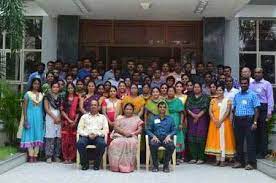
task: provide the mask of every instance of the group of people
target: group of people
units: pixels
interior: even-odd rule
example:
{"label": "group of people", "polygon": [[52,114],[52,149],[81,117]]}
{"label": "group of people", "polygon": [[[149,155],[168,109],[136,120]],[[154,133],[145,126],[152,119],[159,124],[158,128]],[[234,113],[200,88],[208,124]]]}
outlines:
{"label": "group of people", "polygon": [[[267,155],[268,147],[267,121],[271,118],[274,105],[272,85],[263,78],[264,72],[262,68],[255,68],[253,80],[250,69],[246,67],[241,70],[240,82],[231,75],[231,67],[220,65],[215,67],[213,62],[203,63],[197,63],[195,69],[190,62],[182,65],[173,58],[171,58],[159,68],[159,63],[154,61],[146,68],[141,64],[137,64],[132,60],[128,61],[126,70],[120,70],[117,60],[112,60],[109,70],[105,71],[103,61],[86,58],[74,64],[67,64],[59,60],[47,62],[47,73],[45,75],[45,64],[39,64],[37,72],[32,73],[29,77],[28,86],[29,88],[24,97],[23,110],[24,119],[20,146],[27,149],[29,162],[36,162],[40,151],[45,152],[46,162],[51,163],[52,161],[70,163],[75,162],[77,150],[80,154],[80,162],[83,171],[89,169],[87,145],[96,145],[93,170],[98,170],[104,153],[107,148],[108,159],[111,171],[120,172],[134,172],[138,141],[137,136],[141,133],[141,157],[145,156],[145,135],[148,135],[153,165],[153,172],[159,171],[159,162],[163,161],[163,172],[170,172],[169,165],[172,154],[176,149],[177,165],[186,161],[191,164],[203,164],[207,158],[216,157],[215,166],[226,166],[228,161],[235,161],[233,168],[245,167],[246,170],[252,170],[256,164],[256,158],[263,158]],[[247,143],[247,162],[244,156],[244,144],[245,138]],[[165,149],[165,154],[158,153],[158,149],[162,145]],[[176,135],[176,145],[172,141]]]}

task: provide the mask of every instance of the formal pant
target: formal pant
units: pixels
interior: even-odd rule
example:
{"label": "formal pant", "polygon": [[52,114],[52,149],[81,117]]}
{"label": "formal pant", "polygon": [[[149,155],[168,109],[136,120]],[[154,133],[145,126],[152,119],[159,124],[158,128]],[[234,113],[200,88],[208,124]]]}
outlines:
{"label": "formal pant", "polygon": [[244,152],[244,141],[246,138],[247,149],[247,153],[248,163],[251,164],[255,165],[256,163],[256,145],[255,136],[256,130],[253,130],[251,129],[253,124],[253,117],[251,116],[247,116],[241,117],[235,116],[234,122],[235,128],[234,128],[236,140],[237,157],[237,161],[243,164],[245,163]]}
{"label": "formal pant", "polygon": [[257,122],[256,139],[256,150],[257,154],[263,157],[264,157],[267,155],[268,147],[268,141],[267,124],[267,120],[266,122],[267,114],[267,108],[268,108],[267,104],[262,103],[259,109],[260,109],[259,117],[257,121],[258,123]]}
{"label": "formal pant", "polygon": [[105,142],[104,137],[97,137],[94,139],[93,140],[88,137],[82,136],[81,135],[77,143],[77,148],[80,155],[80,163],[82,166],[86,166],[89,164],[88,161],[87,155],[87,151],[86,147],[89,145],[94,145],[96,146],[95,153],[95,159],[94,166],[99,168],[101,160],[103,155],[105,151],[105,147],[107,146]]}
{"label": "formal pant", "polygon": [[160,142],[158,143],[157,143],[150,141],[150,149],[153,162],[153,166],[157,168],[158,166],[158,148],[161,146],[165,148],[164,166],[164,167],[168,167],[169,163],[175,148],[173,141],[170,141],[172,142],[166,144],[163,142],[166,137],[158,137],[158,138]]}
{"label": "formal pant", "polygon": [[203,142],[189,142],[189,147],[191,156],[193,160],[205,160],[205,144],[207,143]]}

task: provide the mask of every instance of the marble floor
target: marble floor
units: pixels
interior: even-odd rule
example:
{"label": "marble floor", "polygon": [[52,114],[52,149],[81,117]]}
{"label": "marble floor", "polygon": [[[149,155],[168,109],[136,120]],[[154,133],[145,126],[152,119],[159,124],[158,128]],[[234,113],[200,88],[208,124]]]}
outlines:
{"label": "marble floor", "polygon": [[248,171],[241,169],[233,169],[229,167],[224,167],[222,168],[209,165],[195,165],[183,164],[176,167],[176,170],[169,173],[160,172],[156,173],[148,172],[142,167],[140,171],[136,171],[128,174],[122,173],[115,173],[108,170],[103,170],[95,171],[93,170],[83,171],[76,169],[75,165],[67,165],[60,163],[55,163],[49,164],[43,162],[34,164],[26,163],[1,175],[0,176],[0,182],[3,183],[118,183],[175,183],[173,182],[182,183],[191,183],[195,182],[200,183],[247,183],[276,183],[276,180],[271,178],[264,174],[256,170]]}

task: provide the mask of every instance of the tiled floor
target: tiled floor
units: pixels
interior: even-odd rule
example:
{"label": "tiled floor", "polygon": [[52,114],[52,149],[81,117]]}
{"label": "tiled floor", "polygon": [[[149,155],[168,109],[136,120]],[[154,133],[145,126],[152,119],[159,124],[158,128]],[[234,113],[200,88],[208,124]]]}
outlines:
{"label": "tiled floor", "polygon": [[123,173],[115,173],[108,170],[92,171],[94,170],[83,171],[76,169],[74,165],[66,165],[59,163],[48,164],[44,163],[38,163],[32,164],[26,163],[10,171],[0,175],[0,182],[3,183],[118,183],[175,183],[173,182],[182,183],[191,183],[195,182],[200,183],[251,183],[276,183],[276,180],[275,180],[256,170],[250,171],[246,171],[242,169],[233,169],[229,167],[214,167],[210,165],[194,165],[184,164],[177,166],[176,170],[168,174],[161,172],[156,173],[148,172],[143,168],[139,171],[127,174]]}

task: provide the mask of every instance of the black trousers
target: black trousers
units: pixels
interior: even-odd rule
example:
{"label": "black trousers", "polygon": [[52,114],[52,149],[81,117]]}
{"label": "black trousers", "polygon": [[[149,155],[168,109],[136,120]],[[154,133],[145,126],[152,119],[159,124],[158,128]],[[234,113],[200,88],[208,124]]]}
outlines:
{"label": "black trousers", "polygon": [[99,168],[101,160],[103,155],[105,151],[105,147],[107,146],[105,142],[104,137],[97,137],[94,139],[93,140],[88,137],[80,136],[80,137],[77,143],[77,148],[79,152],[80,156],[80,163],[82,166],[86,166],[89,164],[87,156],[87,151],[86,147],[89,145],[94,145],[96,146],[95,153],[95,159],[94,166]]}
{"label": "black trousers", "polygon": [[150,149],[153,162],[153,166],[157,168],[158,166],[158,148],[161,146],[165,148],[164,166],[164,167],[168,167],[169,165],[170,160],[175,148],[173,141],[169,143],[166,144],[164,143],[163,142],[166,137],[156,137],[161,141],[158,143],[154,143],[150,141]]}
{"label": "black trousers", "polygon": [[266,119],[267,117],[267,113],[268,105],[263,103],[262,103],[259,109],[261,109],[260,110],[257,126],[258,127],[256,131],[256,151],[257,155],[262,156],[260,157],[264,157],[267,155],[268,151],[268,138],[267,127],[267,123]]}
{"label": "black trousers", "polygon": [[247,146],[247,151],[248,163],[252,165],[255,165],[256,163],[256,145],[255,136],[256,130],[252,130],[251,128],[253,124],[253,117],[251,116],[239,117],[235,116],[234,119],[234,123],[235,127],[234,129],[236,141],[237,157],[237,161],[243,164],[245,163],[244,150],[244,141],[246,138]]}

